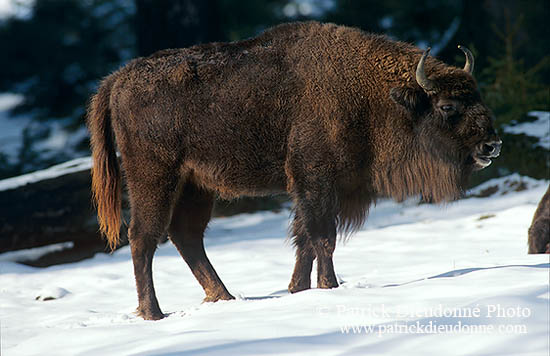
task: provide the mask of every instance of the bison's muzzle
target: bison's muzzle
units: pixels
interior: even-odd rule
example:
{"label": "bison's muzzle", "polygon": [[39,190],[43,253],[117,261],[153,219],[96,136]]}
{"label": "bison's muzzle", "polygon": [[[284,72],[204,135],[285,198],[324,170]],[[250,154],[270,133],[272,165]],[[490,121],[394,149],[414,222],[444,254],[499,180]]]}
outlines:
{"label": "bison's muzzle", "polygon": [[474,162],[477,170],[485,168],[492,163],[492,159],[498,157],[500,154],[502,144],[502,140],[497,140],[499,141],[494,141],[482,143],[476,147],[475,151],[472,156]]}

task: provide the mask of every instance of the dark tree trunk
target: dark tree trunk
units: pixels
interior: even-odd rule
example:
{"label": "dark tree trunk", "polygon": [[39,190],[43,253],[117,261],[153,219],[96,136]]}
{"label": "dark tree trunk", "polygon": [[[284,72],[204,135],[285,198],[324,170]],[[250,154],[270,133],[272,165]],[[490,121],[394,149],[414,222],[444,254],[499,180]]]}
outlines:
{"label": "dark tree trunk", "polygon": [[196,44],[224,40],[220,25],[217,0],[136,0],[136,25],[137,48],[139,56],[147,56],[160,49],[186,47]]}

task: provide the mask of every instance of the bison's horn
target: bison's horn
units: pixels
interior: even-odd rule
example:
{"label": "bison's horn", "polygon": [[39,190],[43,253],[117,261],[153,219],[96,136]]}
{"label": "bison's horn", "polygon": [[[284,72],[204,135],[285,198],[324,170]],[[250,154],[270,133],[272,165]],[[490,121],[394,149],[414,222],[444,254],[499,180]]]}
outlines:
{"label": "bison's horn", "polygon": [[463,51],[466,57],[466,62],[464,68],[462,69],[470,74],[472,74],[474,69],[474,57],[471,51],[466,48],[466,47],[459,45],[458,44],[458,48]]}
{"label": "bison's horn", "polygon": [[427,48],[425,52],[423,54],[418,63],[416,71],[416,80],[419,85],[427,92],[433,92],[435,91],[435,87],[433,82],[429,80],[426,76],[424,68],[424,64],[425,60],[429,54],[431,48]]}

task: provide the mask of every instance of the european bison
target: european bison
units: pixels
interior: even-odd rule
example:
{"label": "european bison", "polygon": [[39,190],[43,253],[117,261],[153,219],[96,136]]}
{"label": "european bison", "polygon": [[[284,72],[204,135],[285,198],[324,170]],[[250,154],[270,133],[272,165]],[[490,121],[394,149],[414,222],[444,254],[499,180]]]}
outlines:
{"label": "european bison", "polygon": [[157,52],[149,57],[136,59],[104,79],[91,102],[88,119],[94,163],[93,188],[100,226],[112,248],[118,244],[120,223],[121,175],[117,161],[116,148],[120,151],[131,207],[129,235],[139,302],[138,313],[145,319],[163,318],[154,290],[151,265],[157,242],[167,233],[205,291],[207,301],[233,299],[209,262],[203,247],[203,233],[210,219],[212,205],[216,195],[227,198],[288,192],[295,203],[292,232],[296,249],[296,263],[289,287],[290,293],[308,289],[313,260],[317,258],[318,288],[338,287],[332,260],[337,232],[348,233],[360,227],[366,218],[370,206],[378,197],[389,197],[399,200],[418,194],[435,203],[460,197],[470,172],[487,167],[500,151],[501,142],[493,129],[491,112],[482,102],[472,72],[475,59],[464,47],[467,60],[464,69],[446,65],[411,45],[348,27],[310,22],[279,25],[254,38],[234,43],[214,43]]}
{"label": "european bison", "polygon": [[550,185],[542,198],[536,210],[530,227],[528,231],[528,253],[530,254],[545,253],[550,254]]}

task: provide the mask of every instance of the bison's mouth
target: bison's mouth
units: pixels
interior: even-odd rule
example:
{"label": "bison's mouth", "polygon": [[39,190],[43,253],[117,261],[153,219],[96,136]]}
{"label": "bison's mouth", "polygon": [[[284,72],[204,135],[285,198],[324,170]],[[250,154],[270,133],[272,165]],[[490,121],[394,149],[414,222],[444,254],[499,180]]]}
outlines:
{"label": "bison's mouth", "polygon": [[483,169],[487,167],[492,163],[492,159],[498,157],[500,153],[502,142],[500,141],[496,141],[479,144],[474,150],[474,151],[468,158],[468,163],[472,164],[475,170],[479,170]]}
{"label": "bison's mouth", "polygon": [[492,160],[488,157],[487,156],[473,155],[472,157],[474,161],[476,168],[480,170],[489,166],[492,162]]}

